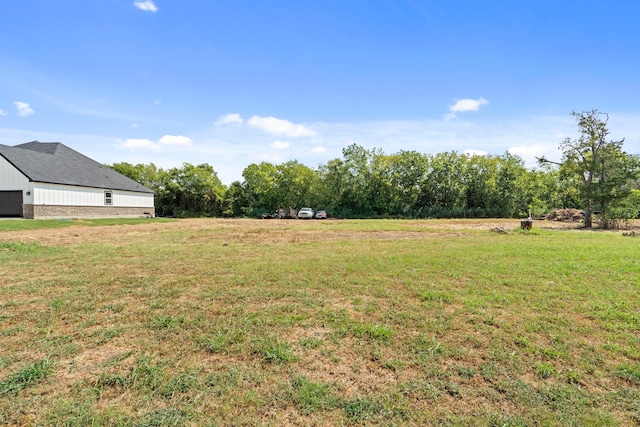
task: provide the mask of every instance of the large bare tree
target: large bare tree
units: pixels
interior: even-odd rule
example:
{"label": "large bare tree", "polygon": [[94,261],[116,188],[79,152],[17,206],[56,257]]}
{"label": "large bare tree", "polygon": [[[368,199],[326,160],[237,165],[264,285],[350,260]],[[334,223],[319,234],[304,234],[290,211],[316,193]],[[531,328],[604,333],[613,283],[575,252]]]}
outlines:
{"label": "large bare tree", "polygon": [[[559,147],[563,154],[562,161],[557,163],[560,167],[562,174],[568,177],[578,178],[584,213],[584,228],[592,228],[594,210],[600,211],[603,227],[608,227],[609,212],[611,207],[615,202],[624,198],[629,194],[631,181],[637,176],[638,171],[636,158],[622,151],[623,140],[615,141],[608,138],[610,132],[607,126],[609,115],[594,109],[580,113],[574,112],[570,113],[576,118],[579,134],[578,138],[567,138],[561,142]],[[549,163],[554,163],[543,157],[538,159],[540,164]]]}

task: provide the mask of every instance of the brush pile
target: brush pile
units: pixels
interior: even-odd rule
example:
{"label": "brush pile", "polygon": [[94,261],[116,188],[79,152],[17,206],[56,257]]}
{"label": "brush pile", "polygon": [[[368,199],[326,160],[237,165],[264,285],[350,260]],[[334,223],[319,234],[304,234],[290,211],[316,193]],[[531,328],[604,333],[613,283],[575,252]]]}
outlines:
{"label": "brush pile", "polygon": [[501,234],[508,234],[508,231],[504,228],[499,226],[495,226],[489,229],[490,232]]}
{"label": "brush pile", "polygon": [[546,215],[545,219],[547,220],[565,222],[578,222],[583,220],[584,216],[584,212],[577,209],[556,209]]}

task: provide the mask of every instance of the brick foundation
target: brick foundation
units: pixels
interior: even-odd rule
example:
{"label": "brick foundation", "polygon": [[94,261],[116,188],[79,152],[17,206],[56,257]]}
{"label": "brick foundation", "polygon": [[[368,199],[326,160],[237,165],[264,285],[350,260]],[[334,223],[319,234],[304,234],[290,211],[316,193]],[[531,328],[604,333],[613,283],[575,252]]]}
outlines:
{"label": "brick foundation", "polygon": [[120,217],[139,217],[150,216],[155,217],[155,208],[131,207],[97,206],[64,206],[42,205],[33,205],[23,204],[23,217],[31,219],[46,218],[71,218],[90,217],[97,218]]}

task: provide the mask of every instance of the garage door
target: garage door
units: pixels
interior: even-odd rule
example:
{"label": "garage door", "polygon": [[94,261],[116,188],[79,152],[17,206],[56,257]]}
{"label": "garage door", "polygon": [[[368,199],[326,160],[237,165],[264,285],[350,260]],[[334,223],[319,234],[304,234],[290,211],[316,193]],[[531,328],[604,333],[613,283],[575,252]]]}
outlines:
{"label": "garage door", "polygon": [[22,206],[23,200],[22,195],[22,191],[0,191],[0,216],[5,217],[18,217],[22,216]]}

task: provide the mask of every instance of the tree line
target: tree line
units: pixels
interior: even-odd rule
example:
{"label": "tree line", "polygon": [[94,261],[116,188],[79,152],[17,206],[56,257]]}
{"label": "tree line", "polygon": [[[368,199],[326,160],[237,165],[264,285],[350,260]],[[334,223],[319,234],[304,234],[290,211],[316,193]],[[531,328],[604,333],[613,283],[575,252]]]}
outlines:
{"label": "tree line", "polygon": [[607,115],[594,110],[575,114],[581,134],[578,138],[565,140],[560,145],[563,155],[561,162],[552,162],[544,158],[539,159],[539,168],[527,169],[522,159],[507,152],[501,155],[471,155],[450,151],[433,155],[412,151],[402,151],[389,155],[378,149],[367,149],[356,143],[344,148],[341,156],[313,169],[294,160],[279,164],[264,162],[247,165],[242,174],[243,180],[223,185],[213,167],[205,163],[197,166],[187,163],[178,168],[163,169],[151,164],[116,163],[110,167],[155,191],[156,213],[160,216],[174,216],[255,217],[280,207],[309,207],[326,210],[331,216],[341,218],[457,218],[522,217],[529,214],[542,215],[556,208],[577,208],[585,211],[585,225],[591,227],[591,214],[598,213],[602,227],[609,227],[623,220],[637,217],[640,212],[640,164],[638,156],[625,153],[622,149],[622,141],[608,141]]}

